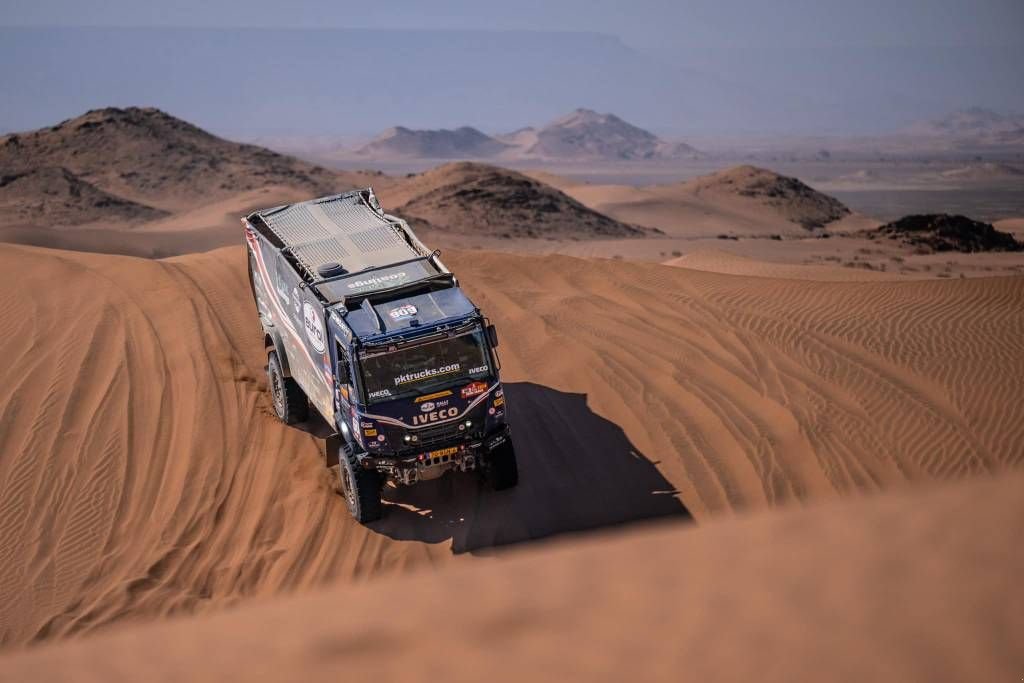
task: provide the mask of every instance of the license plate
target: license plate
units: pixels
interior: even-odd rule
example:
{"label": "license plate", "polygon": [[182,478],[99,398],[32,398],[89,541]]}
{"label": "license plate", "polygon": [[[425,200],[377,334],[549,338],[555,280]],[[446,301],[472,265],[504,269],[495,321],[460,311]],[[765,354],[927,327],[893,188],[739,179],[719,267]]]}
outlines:
{"label": "license plate", "polygon": [[450,448],[441,449],[433,451],[427,453],[427,458],[432,460],[440,458],[447,456],[453,455],[459,452],[459,447],[448,447]]}

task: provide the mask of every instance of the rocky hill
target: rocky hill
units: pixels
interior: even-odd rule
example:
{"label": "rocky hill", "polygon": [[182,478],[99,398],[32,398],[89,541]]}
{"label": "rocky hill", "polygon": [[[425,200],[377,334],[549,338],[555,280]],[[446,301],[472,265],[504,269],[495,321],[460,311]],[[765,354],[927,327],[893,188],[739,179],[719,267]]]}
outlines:
{"label": "rocky hill", "polygon": [[382,203],[391,210],[411,221],[414,225],[425,225],[443,232],[507,238],[581,239],[643,236],[650,231],[620,222],[587,207],[551,186],[510,170],[482,164],[463,162],[448,164],[409,178],[396,188],[381,193]]}
{"label": "rocky hill", "polygon": [[49,167],[62,168],[75,177],[114,197],[164,208],[184,200],[199,202],[266,185],[285,185],[304,188],[312,194],[336,190],[340,181],[337,173],[260,147],[227,141],[157,109],[132,107],[98,109],[48,128],[0,137],[0,174],[9,175]]}
{"label": "rocky hill", "polygon": [[489,136],[467,125],[454,130],[414,130],[402,127],[391,128],[355,152],[357,157],[387,159],[395,158],[454,159],[490,159],[554,161],[632,161],[700,158],[702,154],[685,143],[667,141],[612,114],[602,114],[586,109],[579,109],[540,128],[526,127],[504,135]]}
{"label": "rocky hill", "polygon": [[143,221],[151,220],[165,216],[167,212],[114,196],[97,188],[62,167],[43,167],[29,170],[15,171],[0,176],[0,214],[4,223],[30,225],[42,222],[48,225],[69,226],[109,219]]}
{"label": "rocky hill", "polygon": [[573,112],[535,131],[518,131],[513,135],[525,146],[522,152],[524,156],[548,159],[575,160],[643,160],[685,158],[698,156],[697,150],[683,143],[670,143],[662,140],[652,133],[633,125],[612,114],[602,114],[586,109],[578,109]]}
{"label": "rocky hill", "polygon": [[755,202],[781,215],[790,221],[808,229],[820,228],[850,214],[850,210],[837,199],[817,191],[795,178],[781,175],[769,170],[748,165],[731,168],[694,179],[684,184],[685,189],[697,195],[731,196]]}
{"label": "rocky hill", "polygon": [[400,126],[389,129],[357,151],[357,155],[375,158],[422,158],[445,159],[471,159],[492,157],[506,150],[509,146],[469,126],[465,126],[452,130],[445,129],[435,130],[414,130]]}
{"label": "rocky hill", "polygon": [[990,224],[977,221],[961,215],[937,214],[924,214],[920,215],[910,215],[879,227],[869,235],[874,239],[883,238],[895,240],[920,249],[937,252],[955,251],[969,253],[999,251],[1024,251],[1024,245],[1008,233],[997,230]]}

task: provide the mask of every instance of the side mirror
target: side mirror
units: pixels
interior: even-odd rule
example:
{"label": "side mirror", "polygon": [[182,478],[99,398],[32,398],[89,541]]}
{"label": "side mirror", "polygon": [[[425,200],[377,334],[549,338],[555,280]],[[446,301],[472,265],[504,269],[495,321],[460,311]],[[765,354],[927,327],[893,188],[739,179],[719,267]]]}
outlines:
{"label": "side mirror", "polygon": [[497,348],[499,345],[496,328],[493,324],[489,324],[486,328],[488,339],[492,348]]}

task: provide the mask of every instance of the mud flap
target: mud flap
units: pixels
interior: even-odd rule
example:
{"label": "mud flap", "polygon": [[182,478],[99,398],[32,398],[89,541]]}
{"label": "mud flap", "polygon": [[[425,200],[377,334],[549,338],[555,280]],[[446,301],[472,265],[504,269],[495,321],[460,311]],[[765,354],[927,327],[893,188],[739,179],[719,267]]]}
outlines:
{"label": "mud flap", "polygon": [[331,468],[339,465],[339,452],[342,445],[342,438],[338,432],[327,437],[325,444],[325,463],[327,468]]}

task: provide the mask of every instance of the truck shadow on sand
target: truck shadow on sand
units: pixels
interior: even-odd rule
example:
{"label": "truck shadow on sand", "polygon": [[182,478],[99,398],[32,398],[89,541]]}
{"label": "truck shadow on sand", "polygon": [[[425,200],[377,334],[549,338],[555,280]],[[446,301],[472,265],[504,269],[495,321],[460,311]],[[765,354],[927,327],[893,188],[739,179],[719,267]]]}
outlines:
{"label": "truck shadow on sand", "polygon": [[461,553],[547,537],[561,533],[596,529],[646,519],[671,516],[689,519],[689,515],[671,484],[662,476],[653,462],[638,451],[618,426],[590,411],[584,394],[565,393],[536,383],[504,383],[511,411],[510,418],[520,472],[520,484],[514,489],[498,492],[479,486],[475,473],[451,473],[439,479],[400,489],[385,488],[385,518],[370,525],[373,529],[394,539],[439,543],[451,539],[453,552]]}

